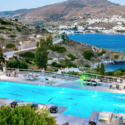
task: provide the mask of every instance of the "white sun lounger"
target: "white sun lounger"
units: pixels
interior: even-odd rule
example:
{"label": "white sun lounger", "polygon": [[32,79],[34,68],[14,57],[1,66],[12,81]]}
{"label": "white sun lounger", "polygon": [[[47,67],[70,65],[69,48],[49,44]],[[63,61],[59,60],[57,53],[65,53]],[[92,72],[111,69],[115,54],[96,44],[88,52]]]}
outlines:
{"label": "white sun lounger", "polygon": [[2,104],[6,106],[10,106],[10,102],[11,103],[16,100],[12,99],[0,99],[0,104]]}
{"label": "white sun lounger", "polygon": [[116,85],[112,85],[112,89],[116,89]]}
{"label": "white sun lounger", "polygon": [[45,82],[48,84],[50,84],[55,83],[55,79],[49,79]]}
{"label": "white sun lounger", "polygon": [[38,104],[38,110],[35,112],[41,112],[43,110],[48,110],[48,107],[45,105]]}
{"label": "white sun lounger", "polygon": [[20,102],[20,100],[17,104],[19,105],[17,106],[25,106],[29,104],[32,104],[34,102]]}
{"label": "white sun lounger", "polygon": [[123,90],[124,88],[124,86],[119,86],[119,90]]}
{"label": "white sun lounger", "polygon": [[99,119],[99,121],[109,123],[111,120],[113,113],[111,112],[100,112],[99,115],[98,121]]}

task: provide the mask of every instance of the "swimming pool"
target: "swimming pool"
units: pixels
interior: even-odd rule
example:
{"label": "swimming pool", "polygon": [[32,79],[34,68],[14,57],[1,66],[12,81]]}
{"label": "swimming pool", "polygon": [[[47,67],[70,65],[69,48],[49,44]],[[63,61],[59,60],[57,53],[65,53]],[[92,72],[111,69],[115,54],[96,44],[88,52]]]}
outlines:
{"label": "swimming pool", "polygon": [[125,113],[125,94],[110,93],[104,92],[93,91],[83,90],[72,89],[55,87],[43,86],[34,85],[17,83],[9,82],[4,82],[0,81],[0,98],[7,98],[19,100],[24,101],[29,101],[37,103],[48,104],[54,104],[58,106],[61,106],[68,107],[66,111],[62,114],[67,115],[68,115],[80,117],[89,118],[89,117],[93,111],[110,111],[116,113]]}

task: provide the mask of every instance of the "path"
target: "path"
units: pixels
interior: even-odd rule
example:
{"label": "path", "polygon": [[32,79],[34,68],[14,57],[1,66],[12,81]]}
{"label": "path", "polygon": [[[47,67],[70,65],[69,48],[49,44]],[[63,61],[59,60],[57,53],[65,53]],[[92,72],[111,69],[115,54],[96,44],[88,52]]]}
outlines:
{"label": "path", "polygon": [[[7,58],[12,58],[13,57],[15,53],[20,52],[32,50],[37,48],[36,47],[32,47],[30,48],[24,49],[16,51],[14,51],[3,53]],[[54,44],[56,44],[62,41],[62,39],[57,39],[55,40],[54,38],[53,43]]]}

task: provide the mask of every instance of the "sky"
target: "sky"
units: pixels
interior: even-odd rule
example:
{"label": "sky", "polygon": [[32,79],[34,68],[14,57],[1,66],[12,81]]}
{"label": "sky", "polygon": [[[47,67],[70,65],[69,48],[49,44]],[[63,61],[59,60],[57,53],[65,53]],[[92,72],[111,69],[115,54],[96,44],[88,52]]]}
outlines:
{"label": "sky", "polygon": [[[25,9],[28,8],[26,9],[41,7],[43,6],[52,4],[65,1],[67,0],[0,0],[0,11],[8,11],[20,9]],[[125,5],[125,0],[109,0],[109,1],[117,3],[123,5]]]}

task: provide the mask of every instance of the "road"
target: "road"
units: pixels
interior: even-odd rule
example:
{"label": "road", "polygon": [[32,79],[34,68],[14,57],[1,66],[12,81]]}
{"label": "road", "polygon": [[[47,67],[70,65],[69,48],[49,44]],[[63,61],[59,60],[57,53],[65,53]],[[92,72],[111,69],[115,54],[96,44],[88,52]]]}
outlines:
{"label": "road", "polygon": [[[37,48],[36,47],[32,47],[30,48],[24,49],[16,51],[14,51],[3,53],[7,58],[12,58],[13,57],[15,53],[26,51],[32,50]],[[53,44],[56,44],[62,41],[62,39],[55,39],[57,40],[53,40]]]}

